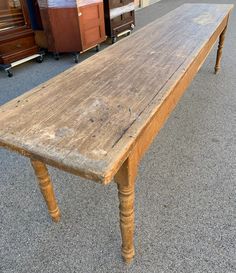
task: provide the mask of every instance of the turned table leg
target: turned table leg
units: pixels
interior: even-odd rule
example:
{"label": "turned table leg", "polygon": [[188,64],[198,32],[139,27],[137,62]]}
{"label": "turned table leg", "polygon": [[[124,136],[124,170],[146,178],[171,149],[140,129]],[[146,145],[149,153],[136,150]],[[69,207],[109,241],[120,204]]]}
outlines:
{"label": "turned table leg", "polygon": [[222,56],[223,46],[224,46],[225,36],[227,28],[227,25],[221,34],[219,38],[219,43],[217,53],[216,61],[215,70],[215,74],[217,74],[217,73],[220,69],[220,64]]}
{"label": "turned table leg", "polygon": [[53,186],[49,176],[47,168],[45,164],[37,160],[32,160],[31,158],[31,163],[34,169],[36,175],[38,179],[39,186],[47,205],[49,213],[51,216],[53,221],[58,222],[60,219],[60,211],[57,204],[54,193],[53,188]]}
{"label": "turned table leg", "polygon": [[122,256],[125,262],[129,263],[133,258],[135,254],[133,239],[134,233],[134,202],[135,186],[135,182],[137,171],[137,163],[131,155],[124,163],[116,175],[115,178],[118,188],[118,194],[120,205],[119,204],[120,214],[120,225],[122,240]]}

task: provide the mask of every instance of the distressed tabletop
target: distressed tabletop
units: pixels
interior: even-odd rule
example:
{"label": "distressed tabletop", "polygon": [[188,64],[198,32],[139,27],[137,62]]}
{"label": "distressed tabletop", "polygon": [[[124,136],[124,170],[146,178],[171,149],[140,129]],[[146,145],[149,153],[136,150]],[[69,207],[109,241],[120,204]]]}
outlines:
{"label": "distressed tabletop", "polygon": [[222,21],[226,18],[233,5],[185,4],[112,46],[44,83],[21,96],[0,107],[0,145],[17,151],[25,155],[87,178],[106,183],[110,182],[128,155],[141,132],[181,78]]}

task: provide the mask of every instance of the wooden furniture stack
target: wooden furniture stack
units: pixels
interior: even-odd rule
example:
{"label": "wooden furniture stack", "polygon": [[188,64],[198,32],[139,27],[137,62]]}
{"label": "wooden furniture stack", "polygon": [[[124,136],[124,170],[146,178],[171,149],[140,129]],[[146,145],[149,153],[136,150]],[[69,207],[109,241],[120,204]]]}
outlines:
{"label": "wooden furniture stack", "polygon": [[43,26],[48,42],[48,50],[54,53],[56,59],[59,59],[59,52],[71,52],[75,54],[75,62],[78,62],[79,53],[83,52],[91,48],[96,47],[99,51],[99,44],[106,39],[105,33],[103,4],[102,0],[83,0],[79,1],[73,0],[38,0]]}
{"label": "wooden furniture stack", "polygon": [[[34,34],[30,26],[30,23],[28,11],[25,0],[1,0],[0,3],[0,69],[6,67],[14,62],[32,55],[38,53],[38,48],[35,43]],[[10,70],[8,75],[11,76]]]}
{"label": "wooden furniture stack", "polygon": [[116,42],[117,37],[123,34],[129,34],[134,27],[135,23],[135,5],[134,0],[104,0],[104,9],[105,21],[106,35],[112,39],[112,43]]}

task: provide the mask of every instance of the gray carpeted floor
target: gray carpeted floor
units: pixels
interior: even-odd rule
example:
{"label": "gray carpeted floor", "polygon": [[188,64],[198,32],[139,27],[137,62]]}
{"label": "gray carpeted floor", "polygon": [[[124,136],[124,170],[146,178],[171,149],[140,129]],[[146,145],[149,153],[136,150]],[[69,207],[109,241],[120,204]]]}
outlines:
{"label": "gray carpeted floor", "polygon": [[[213,75],[216,51],[215,47],[175,110],[147,153],[141,163],[136,190],[136,223],[135,242],[137,254],[133,263],[129,266],[125,266],[120,256],[120,236],[118,216],[118,198],[115,184],[104,187],[52,168],[50,169],[57,197],[62,213],[62,220],[58,225],[51,222],[28,160],[19,155],[0,149],[0,273],[28,273],[41,272],[70,273],[74,272],[83,273],[101,272],[160,273],[166,272],[191,273],[203,272],[222,273],[236,273],[236,91],[236,9],[231,17],[229,29],[223,54],[222,69],[219,75]],[[31,62],[14,69],[15,76],[9,80],[4,73],[0,73],[0,104],[4,103],[73,65],[71,56],[65,55],[58,62],[47,56],[44,63],[38,64]],[[187,1],[179,0],[165,0],[137,12],[137,29],[174,8]],[[202,1],[197,2],[236,3],[236,1]],[[90,52],[83,55],[83,59],[94,53]]]}

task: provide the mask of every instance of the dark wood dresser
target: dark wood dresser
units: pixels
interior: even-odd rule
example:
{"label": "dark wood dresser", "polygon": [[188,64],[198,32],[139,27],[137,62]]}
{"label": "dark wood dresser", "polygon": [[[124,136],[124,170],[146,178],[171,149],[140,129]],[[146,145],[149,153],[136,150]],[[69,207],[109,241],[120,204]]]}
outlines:
{"label": "dark wood dresser", "polygon": [[48,1],[45,5],[45,0],[38,0],[44,29],[48,42],[48,50],[54,53],[55,59],[59,58],[58,54],[62,52],[71,52],[75,54],[75,62],[78,62],[78,54],[96,46],[99,51],[99,44],[106,39],[105,33],[103,4],[102,0],[88,0],[80,1],[73,0],[67,1],[63,0],[59,1]]}
{"label": "dark wood dresser", "polygon": [[38,52],[38,48],[35,43],[34,34],[30,26],[30,22],[29,18],[28,11],[25,0],[0,0],[0,64],[6,65],[19,60],[25,58]]}
{"label": "dark wood dresser", "polygon": [[105,21],[106,35],[112,38],[112,40],[113,44],[116,40],[117,36],[118,36],[122,33],[127,31],[131,31],[134,27],[135,23],[135,10],[134,12],[135,7],[134,0],[104,0],[104,9]]}

